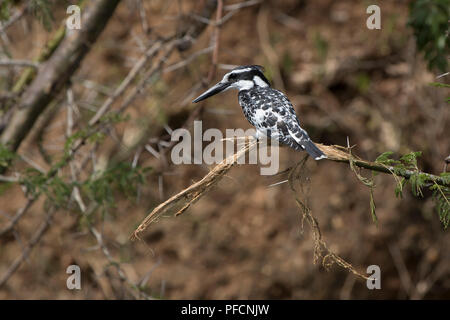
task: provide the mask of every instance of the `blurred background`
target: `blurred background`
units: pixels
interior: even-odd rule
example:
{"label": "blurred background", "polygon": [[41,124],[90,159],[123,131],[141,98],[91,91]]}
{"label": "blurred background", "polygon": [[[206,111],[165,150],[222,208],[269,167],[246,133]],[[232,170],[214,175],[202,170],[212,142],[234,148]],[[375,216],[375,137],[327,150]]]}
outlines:
{"label": "blurred background", "polygon": [[[260,176],[258,165],[241,165],[232,169],[213,190],[177,218],[167,215],[144,231],[141,241],[130,242],[129,236],[155,206],[203,177],[212,168],[206,165],[173,165],[170,160],[170,131],[181,127],[192,129],[194,120],[203,120],[203,129],[251,128],[237,102],[236,92],[231,91],[194,105],[190,101],[235,65],[257,64],[263,66],[274,87],[286,93],[295,107],[303,126],[315,142],[347,146],[347,136],[356,156],[373,161],[383,152],[392,151],[394,159],[413,151],[423,151],[418,163],[420,170],[437,175],[444,171],[450,145],[449,79],[448,0],[384,1],[276,0],[114,0],[105,5],[95,21],[90,20],[104,0],[81,2],[81,30],[97,30],[99,38],[78,38],[77,30],[65,30],[66,9],[73,1],[0,0],[0,126],[1,134],[0,163],[2,167],[0,190],[0,299],[136,299],[450,299],[450,270],[449,231],[441,224],[431,192],[423,189],[423,197],[415,197],[407,184],[401,198],[395,196],[396,180],[392,175],[380,174],[375,177],[374,197],[379,225],[372,221],[369,189],[361,183],[346,163],[307,160],[311,188],[307,200],[329,248],[365,275],[368,265],[381,266],[381,290],[367,290],[366,281],[335,265],[327,269],[314,258],[314,244],[309,226],[302,223],[302,216],[287,183],[271,186],[286,179],[286,175]],[[75,264],[81,267],[81,290],[67,290],[67,266]],[[303,157],[303,153],[280,148],[280,171],[291,167]],[[381,8],[381,29],[368,30],[366,8],[375,3]],[[370,171],[360,173],[370,178]]]}

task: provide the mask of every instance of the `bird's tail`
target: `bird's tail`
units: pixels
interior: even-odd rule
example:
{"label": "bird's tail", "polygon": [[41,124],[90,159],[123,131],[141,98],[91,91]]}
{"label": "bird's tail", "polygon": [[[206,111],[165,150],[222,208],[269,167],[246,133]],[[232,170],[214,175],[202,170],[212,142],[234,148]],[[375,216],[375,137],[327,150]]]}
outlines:
{"label": "bird's tail", "polygon": [[297,150],[301,148],[301,149],[306,150],[306,152],[316,160],[320,160],[328,157],[312,142],[307,133],[303,129],[299,128],[297,129],[300,129],[300,136],[299,133],[295,134],[290,130],[288,129],[289,134],[292,139],[296,142],[297,148],[293,147]]}
{"label": "bird's tail", "polygon": [[328,157],[313,143],[310,139],[307,140],[303,142],[302,140],[302,145],[305,149],[308,154],[316,160],[320,160]]}

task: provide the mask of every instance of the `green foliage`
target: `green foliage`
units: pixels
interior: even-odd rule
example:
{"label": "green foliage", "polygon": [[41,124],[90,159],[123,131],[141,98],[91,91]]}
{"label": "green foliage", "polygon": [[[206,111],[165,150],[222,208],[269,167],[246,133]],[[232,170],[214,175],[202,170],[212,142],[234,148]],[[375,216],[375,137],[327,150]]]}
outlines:
{"label": "green foliage", "polygon": [[3,0],[5,1],[0,1],[0,21],[7,21],[10,17],[10,10],[11,0]]}
{"label": "green foliage", "polygon": [[421,151],[416,152],[412,152],[404,155],[398,160],[390,158],[393,154],[393,152],[389,151],[383,153],[376,158],[375,162],[381,164],[389,166],[395,166],[397,170],[417,170],[417,159],[422,155]]}
{"label": "green foliage", "polygon": [[[450,223],[450,201],[449,203],[450,195],[450,188],[441,186],[437,184],[435,184],[429,188],[433,193],[433,198],[436,203],[436,208],[441,222],[444,226],[446,229]],[[450,180],[450,173],[446,172],[441,174],[440,176]]]}
{"label": "green foliage", "polygon": [[[441,88],[450,88],[450,85],[448,84],[436,82],[432,82],[431,84],[430,82],[430,85]],[[447,97],[446,100],[447,103],[450,103],[450,97]]]}
{"label": "green foliage", "polygon": [[[385,152],[375,159],[375,162],[383,165],[391,171],[396,179],[397,185],[395,189],[395,194],[397,198],[402,198],[403,188],[408,180],[411,185],[411,190],[414,196],[419,197],[424,197],[422,189],[427,188],[431,191],[435,202],[439,217],[445,229],[448,227],[450,220],[450,206],[449,202],[450,194],[450,188],[438,184],[434,181],[430,179],[430,175],[420,172],[418,169],[417,159],[421,156],[421,152],[412,152],[403,156],[398,160],[390,158],[394,152]],[[444,184],[450,184],[450,173],[443,173],[439,176],[443,179]],[[404,174],[408,171],[410,173],[409,180],[406,179],[397,175]]]}
{"label": "green foliage", "polygon": [[383,153],[376,158],[375,162],[384,166],[395,174],[404,174],[408,170],[414,171],[418,171],[417,162],[417,158],[421,156],[421,152],[412,152],[402,156],[401,158],[397,160],[392,158],[393,152],[389,151]]}
{"label": "green foliage", "polygon": [[447,57],[450,46],[449,28],[450,10],[450,0],[416,0],[410,3],[410,10],[409,25],[413,28],[418,49],[424,53],[430,69],[435,67],[444,72],[447,71],[448,63]]}
{"label": "green foliage", "polygon": [[448,84],[437,82],[433,82],[429,84],[436,87],[449,88],[450,88],[450,85]]}
{"label": "green foliage", "polygon": [[402,156],[400,159],[400,162],[404,165],[406,169],[417,170],[418,170],[417,163],[417,158],[421,157],[422,153],[421,151],[416,151],[418,152],[412,152]]}
{"label": "green foliage", "polygon": [[319,58],[321,62],[324,62],[326,59],[328,54],[329,48],[329,44],[327,40],[318,32],[317,31],[314,35],[314,44]]}
{"label": "green foliage", "polygon": [[51,5],[50,0],[31,0],[30,3],[30,7],[31,11],[41,23],[47,31],[51,30],[54,19],[51,8]]}
{"label": "green foliage", "polygon": [[417,197],[423,197],[423,195],[422,188],[426,185],[427,179],[426,175],[422,174],[415,174],[411,176],[409,180],[410,182],[413,195]]}
{"label": "green foliage", "polygon": [[[95,128],[88,127],[74,133],[74,134],[67,138],[64,147],[64,152],[60,160],[53,165],[46,174],[34,169],[27,169],[22,174],[19,183],[26,188],[28,196],[35,198],[43,194],[46,199],[46,205],[51,205],[55,207],[67,207],[70,202],[74,188],[77,186],[81,193],[81,198],[86,197],[102,208],[113,207],[115,203],[115,192],[119,192],[124,195],[130,198],[137,195],[138,186],[145,182],[145,176],[148,172],[150,168],[133,167],[127,163],[121,163],[111,167],[101,172],[93,173],[87,180],[70,182],[68,178],[61,177],[61,173],[71,160],[75,146],[80,146],[75,142],[81,142],[83,144],[86,142],[99,142],[106,136]],[[0,146],[0,165],[9,166],[11,161],[16,156],[5,147]],[[119,115],[112,114],[101,119],[101,124],[119,123],[128,119],[128,117]]]}
{"label": "green foliage", "polygon": [[406,179],[402,177],[397,183],[396,187],[394,191],[397,198],[402,198],[403,196],[403,189],[407,181]]}
{"label": "green foliage", "polygon": [[[52,25],[54,18],[52,12],[52,4],[50,0],[29,0],[29,7],[31,11],[35,16],[42,24],[46,30],[51,30]],[[10,18],[11,14],[11,7],[15,2],[12,0],[0,0],[0,21],[6,21]]]}
{"label": "green foliage", "polygon": [[58,208],[67,206],[71,198],[74,187],[79,187],[83,196],[88,198],[100,206],[111,207],[115,206],[115,200],[114,193],[118,192],[125,195],[130,198],[137,195],[138,186],[145,183],[145,177],[151,168],[132,167],[129,163],[122,163],[107,169],[103,172],[95,174],[85,181],[79,182],[69,182],[57,175],[51,176],[47,173],[43,173],[34,169],[27,169],[22,176],[20,183],[26,188],[28,197],[36,197],[40,195],[45,195],[46,199],[46,203]]}
{"label": "green foliage", "polygon": [[367,93],[367,92],[370,87],[371,80],[369,75],[367,73],[363,72],[359,73],[358,73],[356,77],[356,84],[359,91],[363,94]]}
{"label": "green foliage", "polygon": [[[74,143],[80,140],[87,142],[93,143],[97,142],[99,143],[103,141],[106,136],[103,132],[99,130],[95,127],[89,127],[79,130],[66,139],[64,146],[64,158],[68,158],[74,146]],[[100,118],[100,124],[104,125],[111,124],[116,124],[122,122],[128,121],[131,117],[128,115],[124,115],[116,113],[109,113]]]}
{"label": "green foliage", "polygon": [[27,195],[34,198],[49,188],[43,186],[47,183],[47,176],[41,172],[32,168],[28,168],[24,173],[20,181],[20,184],[25,187]]}
{"label": "green foliage", "polygon": [[393,155],[393,152],[389,151],[382,153],[381,155],[376,158],[375,162],[380,163],[380,164],[391,165],[397,163],[398,161],[391,159],[390,158],[391,155]]}
{"label": "green foliage", "polygon": [[99,143],[103,142],[106,137],[106,134],[102,132],[96,132],[92,134],[87,138],[88,142],[93,143]]}
{"label": "green foliage", "polygon": [[289,51],[285,51],[283,55],[281,64],[283,73],[287,75],[290,75],[294,69],[295,65],[295,63]]}
{"label": "green foliage", "polygon": [[[60,160],[53,165],[46,174],[34,169],[27,169],[22,175],[20,182],[26,188],[28,196],[35,197],[41,195],[45,195],[46,199],[46,203],[56,207],[67,207],[71,199],[74,188],[77,186],[81,193],[81,197],[85,197],[89,199],[99,206],[104,207],[113,207],[115,203],[114,192],[118,192],[130,198],[137,195],[138,186],[145,182],[145,177],[150,168],[133,167],[127,163],[120,163],[103,171],[94,173],[87,179],[83,181],[68,182],[70,181],[61,177],[61,173],[72,158],[73,149],[78,141],[85,142],[100,142],[105,136],[95,128],[89,127],[78,131],[66,139],[64,147],[64,153]],[[0,146],[0,165],[8,166],[15,156],[7,148]],[[101,119],[101,124],[117,123],[128,120],[127,116],[112,114]]]}
{"label": "green foliage", "polygon": [[71,151],[74,146],[74,143],[79,139],[87,139],[89,135],[89,131],[86,129],[82,129],[84,130],[80,130],[74,133],[66,139],[64,146],[64,154],[67,156]]}
{"label": "green foliage", "polygon": [[14,160],[16,156],[15,153],[11,152],[5,145],[1,144],[0,145],[0,168],[5,167],[3,168],[8,167],[12,160]]}
{"label": "green foliage", "polygon": [[137,196],[138,186],[145,182],[145,176],[151,169],[147,167],[143,168],[137,167],[133,167],[127,163],[119,163],[119,164],[107,169],[99,175],[93,175],[93,177],[86,181],[80,186],[84,194],[97,203],[104,206],[114,206],[114,191],[116,190],[122,194],[130,198]]}
{"label": "green foliage", "polygon": [[99,122],[102,123],[115,124],[123,122],[129,121],[131,117],[130,116],[129,114],[125,114],[114,112],[110,112],[101,117]]}

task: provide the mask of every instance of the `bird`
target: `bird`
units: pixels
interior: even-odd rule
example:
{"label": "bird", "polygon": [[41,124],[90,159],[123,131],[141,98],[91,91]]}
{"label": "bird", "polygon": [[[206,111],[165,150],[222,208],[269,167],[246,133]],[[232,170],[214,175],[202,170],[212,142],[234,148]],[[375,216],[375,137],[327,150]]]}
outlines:
{"label": "bird", "polygon": [[246,118],[256,129],[256,138],[259,139],[263,136],[276,140],[281,144],[286,145],[295,150],[301,151],[305,151],[316,160],[327,158],[325,154],[313,143],[308,134],[301,126],[292,104],[286,96],[280,91],[271,87],[271,84],[265,76],[263,67],[256,65],[245,65],[234,68],[223,76],[222,80],[210,88],[193,100],[193,103],[197,103],[212,96],[230,89],[238,89],[238,101]]}

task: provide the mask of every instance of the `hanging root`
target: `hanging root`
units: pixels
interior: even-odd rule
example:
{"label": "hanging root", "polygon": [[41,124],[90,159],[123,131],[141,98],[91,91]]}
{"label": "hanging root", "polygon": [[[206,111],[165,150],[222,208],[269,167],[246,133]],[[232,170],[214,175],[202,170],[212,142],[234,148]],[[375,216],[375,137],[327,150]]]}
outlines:
{"label": "hanging root", "polygon": [[289,182],[291,189],[294,194],[297,203],[302,213],[302,220],[301,225],[303,230],[304,222],[306,220],[312,231],[312,236],[314,244],[314,263],[316,264],[320,261],[323,267],[327,270],[335,263],[345,269],[357,276],[367,280],[369,278],[355,269],[352,265],[330,250],[324,240],[323,241],[318,221],[313,215],[311,210],[308,205],[308,196],[310,184],[310,180],[307,173],[308,171],[305,166],[308,157],[306,155],[297,165],[292,168],[289,174]]}

